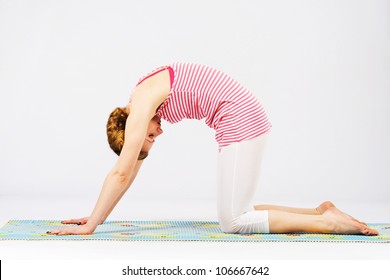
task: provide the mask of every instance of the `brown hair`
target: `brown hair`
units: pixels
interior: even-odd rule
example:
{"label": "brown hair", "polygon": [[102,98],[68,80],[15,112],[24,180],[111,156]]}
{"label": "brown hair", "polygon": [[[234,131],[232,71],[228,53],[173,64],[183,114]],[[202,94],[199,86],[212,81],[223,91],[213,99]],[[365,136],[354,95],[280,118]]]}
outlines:
{"label": "brown hair", "polygon": [[[125,138],[125,132],[126,122],[128,115],[124,108],[117,107],[113,110],[109,116],[106,127],[107,135],[108,142],[112,150],[119,156],[122,150],[124,144]],[[148,153],[141,151],[138,160],[144,160],[148,155]]]}

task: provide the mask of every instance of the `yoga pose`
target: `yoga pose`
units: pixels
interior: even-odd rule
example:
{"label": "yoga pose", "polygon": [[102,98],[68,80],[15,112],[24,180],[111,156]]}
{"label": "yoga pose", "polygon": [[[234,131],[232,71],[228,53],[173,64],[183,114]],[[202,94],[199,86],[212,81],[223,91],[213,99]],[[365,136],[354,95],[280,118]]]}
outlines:
{"label": "yoga pose", "polygon": [[157,69],[140,80],[134,89],[130,100],[126,107],[116,109],[110,114],[107,127],[108,144],[119,157],[113,168],[107,175],[95,207],[90,217],[64,221],[63,224],[78,224],[76,226],[55,230],[50,234],[92,234],[99,224],[103,223],[121,198],[131,185],[155,141],[164,132],[161,128],[161,119],[175,123],[185,118],[194,119],[205,119],[206,124],[216,131],[215,137],[219,146],[218,163],[217,209],[219,221],[222,231],[229,233],[279,233],[306,232],[375,235],[379,233],[361,222],[342,212],[330,202],[325,202],[313,209],[294,208],[269,205],[250,205],[256,187],[262,158],[271,124],[261,103],[244,87],[227,75],[213,68],[201,65],[188,63],[176,63]]}

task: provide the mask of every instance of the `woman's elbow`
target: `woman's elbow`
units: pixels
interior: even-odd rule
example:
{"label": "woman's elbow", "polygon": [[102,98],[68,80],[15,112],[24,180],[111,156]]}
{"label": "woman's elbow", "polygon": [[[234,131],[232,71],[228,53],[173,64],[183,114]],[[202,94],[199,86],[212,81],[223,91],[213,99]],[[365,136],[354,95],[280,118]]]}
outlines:
{"label": "woman's elbow", "polygon": [[126,185],[129,180],[130,175],[125,172],[118,170],[113,170],[115,171],[111,171],[107,176],[107,179],[115,181],[120,184],[124,184]]}

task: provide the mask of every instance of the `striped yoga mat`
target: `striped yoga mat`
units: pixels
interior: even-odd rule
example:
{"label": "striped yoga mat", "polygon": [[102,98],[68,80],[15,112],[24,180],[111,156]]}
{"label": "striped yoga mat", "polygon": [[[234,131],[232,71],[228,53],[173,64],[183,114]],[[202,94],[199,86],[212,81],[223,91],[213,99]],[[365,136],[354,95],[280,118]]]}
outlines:
{"label": "striped yoga mat", "polygon": [[286,234],[231,234],[223,233],[220,228],[218,222],[210,221],[107,221],[98,227],[92,235],[75,235],[59,236],[46,234],[46,232],[60,228],[70,226],[61,224],[60,221],[46,220],[11,220],[0,229],[0,240],[96,240],[119,241],[201,241],[234,242],[289,242],[293,241],[298,242],[354,242],[383,243],[390,242],[390,223],[386,224],[381,223],[369,224],[369,226],[378,230],[379,236],[347,235],[323,234],[306,234],[302,233]]}

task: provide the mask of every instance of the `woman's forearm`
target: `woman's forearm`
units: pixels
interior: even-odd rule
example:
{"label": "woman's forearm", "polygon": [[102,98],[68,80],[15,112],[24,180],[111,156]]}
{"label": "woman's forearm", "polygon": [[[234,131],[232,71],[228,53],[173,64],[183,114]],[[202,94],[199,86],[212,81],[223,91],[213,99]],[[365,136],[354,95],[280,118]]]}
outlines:
{"label": "woman's forearm", "polygon": [[137,162],[129,180],[127,183],[127,185],[122,192],[117,198],[103,217],[100,223],[104,222],[110,214],[120,200],[132,184],[136,177],[142,165],[143,161],[137,161]]}
{"label": "woman's forearm", "polygon": [[95,207],[87,223],[88,226],[94,231],[99,224],[105,219],[112,210],[128,188],[128,184],[127,179],[118,175],[109,173],[105,180],[100,194]]}
{"label": "woman's forearm", "polygon": [[112,211],[123,196],[126,192],[128,190],[129,186],[128,185],[117,198],[105,214],[102,218],[100,222],[101,223],[103,223],[111,213]]}
{"label": "woman's forearm", "polygon": [[[110,214],[120,200],[132,184],[136,177],[142,165],[143,161],[137,161],[132,173],[131,173],[130,177],[127,181],[123,178],[115,179],[116,175],[111,174],[111,173],[106,177],[101,194],[95,208],[98,206],[100,198],[103,194],[103,190],[113,184],[118,186],[119,192],[118,192],[112,195],[114,196],[111,197],[115,199],[110,199],[110,205],[103,208],[106,209],[106,210],[102,216],[98,221],[98,225],[104,222]],[[90,218],[95,218],[94,215],[95,211],[95,209]],[[118,180],[121,182],[119,183],[115,184],[115,181],[119,181]],[[123,186],[122,182],[124,181],[126,182]],[[93,221],[96,223],[95,219]],[[91,225],[93,225],[92,222]]]}

